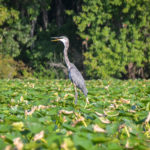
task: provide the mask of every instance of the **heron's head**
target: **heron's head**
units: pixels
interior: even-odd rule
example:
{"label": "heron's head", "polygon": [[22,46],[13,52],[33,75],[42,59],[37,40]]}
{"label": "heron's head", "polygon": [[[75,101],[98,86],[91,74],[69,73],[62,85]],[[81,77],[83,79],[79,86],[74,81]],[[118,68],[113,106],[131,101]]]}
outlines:
{"label": "heron's head", "polygon": [[59,41],[63,42],[64,46],[65,45],[69,44],[69,39],[65,36],[61,36],[59,37],[52,37],[52,40],[50,41]]}

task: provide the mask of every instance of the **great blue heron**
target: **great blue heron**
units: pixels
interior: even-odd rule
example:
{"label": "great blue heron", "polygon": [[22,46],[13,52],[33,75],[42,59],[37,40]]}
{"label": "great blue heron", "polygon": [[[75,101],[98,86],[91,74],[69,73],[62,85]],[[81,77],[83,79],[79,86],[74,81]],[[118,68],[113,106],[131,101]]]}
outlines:
{"label": "great blue heron", "polygon": [[51,41],[61,41],[64,45],[64,56],[65,62],[67,66],[69,74],[69,77],[72,82],[74,86],[75,92],[75,104],[77,104],[77,100],[78,94],[76,86],[77,87],[83,92],[86,97],[86,106],[88,102],[89,103],[88,101],[87,94],[88,93],[85,83],[84,79],[82,75],[73,63],[70,63],[68,56],[68,52],[67,54],[69,47],[69,39],[65,36],[61,36],[59,37],[52,37],[53,40]]}

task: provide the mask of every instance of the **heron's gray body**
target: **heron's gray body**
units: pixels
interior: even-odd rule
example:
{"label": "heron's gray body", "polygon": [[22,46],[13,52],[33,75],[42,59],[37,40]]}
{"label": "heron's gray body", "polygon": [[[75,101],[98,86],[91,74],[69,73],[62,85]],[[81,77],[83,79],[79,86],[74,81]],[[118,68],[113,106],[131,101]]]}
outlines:
{"label": "heron's gray body", "polygon": [[70,69],[68,70],[69,74],[69,77],[72,82],[83,92],[86,97],[88,92],[86,88],[85,82],[82,75],[78,70],[74,64],[70,63]]}

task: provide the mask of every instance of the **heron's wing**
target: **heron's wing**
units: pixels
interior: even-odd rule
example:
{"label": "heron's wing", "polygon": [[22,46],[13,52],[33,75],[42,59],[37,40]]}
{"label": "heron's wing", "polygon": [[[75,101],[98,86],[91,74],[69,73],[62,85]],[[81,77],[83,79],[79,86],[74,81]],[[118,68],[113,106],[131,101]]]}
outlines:
{"label": "heron's wing", "polygon": [[71,67],[69,71],[69,77],[71,78],[72,82],[76,84],[76,85],[80,84],[84,84],[84,80],[82,75],[73,63],[72,65],[71,63]]}
{"label": "heron's wing", "polygon": [[84,94],[87,95],[87,91],[84,79],[82,75],[79,71],[74,64],[71,63],[71,67],[69,71],[69,76],[73,83],[80,89],[81,89]]}

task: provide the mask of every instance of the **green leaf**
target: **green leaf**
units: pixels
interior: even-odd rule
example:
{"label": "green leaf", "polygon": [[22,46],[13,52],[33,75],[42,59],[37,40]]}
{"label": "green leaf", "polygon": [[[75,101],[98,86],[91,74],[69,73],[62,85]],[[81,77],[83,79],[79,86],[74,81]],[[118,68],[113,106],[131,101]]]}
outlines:
{"label": "green leaf", "polygon": [[73,140],[75,144],[75,146],[78,146],[87,150],[90,149],[92,149],[92,145],[93,146],[91,141],[84,137],[81,137],[77,135],[74,135],[73,138]]}

